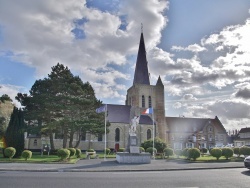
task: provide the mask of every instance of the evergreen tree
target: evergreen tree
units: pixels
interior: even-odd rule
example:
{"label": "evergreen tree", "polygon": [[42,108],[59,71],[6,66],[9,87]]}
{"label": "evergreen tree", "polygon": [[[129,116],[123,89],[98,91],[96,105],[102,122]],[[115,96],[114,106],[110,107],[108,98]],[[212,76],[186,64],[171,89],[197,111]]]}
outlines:
{"label": "evergreen tree", "polygon": [[16,149],[16,153],[14,157],[20,157],[22,152],[24,149],[24,123],[23,112],[17,108],[15,107],[14,106],[13,110],[9,124],[5,134],[5,136],[7,147],[13,147]]}
{"label": "evergreen tree", "polygon": [[[69,147],[75,147],[79,144],[82,131],[94,134],[104,133],[104,119],[103,115],[95,113],[95,109],[101,105],[101,101],[97,100],[95,96],[95,93],[92,87],[88,82],[84,83],[82,81],[78,76],[74,76],[67,67],[58,63],[56,66],[52,67],[52,70],[48,77],[42,80],[37,80],[31,88],[29,96],[25,94],[20,94],[15,98],[24,106],[25,118],[29,123],[29,125],[36,124],[34,127],[39,127],[42,133],[50,136],[51,149],[54,149],[54,146],[52,134],[57,132],[62,134],[63,140],[63,147],[65,148],[69,138]],[[79,139],[76,146],[73,146],[73,136],[77,133]]]}

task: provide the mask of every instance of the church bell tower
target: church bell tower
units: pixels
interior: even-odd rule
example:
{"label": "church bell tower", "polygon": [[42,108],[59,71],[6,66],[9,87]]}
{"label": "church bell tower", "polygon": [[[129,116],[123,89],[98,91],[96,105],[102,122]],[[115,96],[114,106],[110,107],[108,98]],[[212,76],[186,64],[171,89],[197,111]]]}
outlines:
{"label": "church bell tower", "polygon": [[139,116],[145,109],[149,108],[153,108],[154,112],[154,118],[152,115],[148,115],[155,120],[155,125],[156,125],[155,129],[156,133],[154,136],[159,137],[165,141],[167,141],[166,134],[167,127],[165,117],[165,109],[164,90],[164,86],[159,75],[156,85],[150,85],[149,73],[148,68],[148,62],[146,56],[146,52],[144,40],[143,31],[141,31],[140,41],[139,46],[136,64],[135,68],[133,84],[127,91],[126,100],[126,105],[131,105],[131,112],[130,116],[131,120],[134,116]]}

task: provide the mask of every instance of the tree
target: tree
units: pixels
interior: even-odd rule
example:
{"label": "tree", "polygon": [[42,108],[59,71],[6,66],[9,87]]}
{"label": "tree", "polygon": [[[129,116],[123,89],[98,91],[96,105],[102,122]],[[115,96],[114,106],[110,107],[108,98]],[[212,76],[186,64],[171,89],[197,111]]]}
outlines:
{"label": "tree", "polygon": [[250,147],[244,146],[239,149],[240,150],[240,154],[246,156],[250,155]]}
{"label": "tree", "polygon": [[228,161],[228,158],[232,157],[234,153],[233,150],[233,149],[226,147],[224,148],[222,148],[222,156],[224,156]]}
{"label": "tree", "polygon": [[10,117],[13,110],[13,106],[12,101],[8,95],[7,94],[3,94],[0,98],[0,140],[3,137],[9,122]]}
{"label": "tree", "polygon": [[196,148],[190,148],[188,151],[188,158],[190,159],[194,158],[192,159],[195,160],[200,157],[200,150]]}
{"label": "tree", "polygon": [[19,109],[15,107],[14,106],[13,111],[9,124],[5,134],[5,136],[7,147],[12,147],[16,149],[16,152],[14,157],[20,157],[24,148],[24,128],[25,124],[24,123],[23,112]]}
{"label": "tree", "polygon": [[[62,135],[63,141],[63,148],[65,148],[69,138],[69,147],[76,147],[79,145],[82,132],[88,132],[92,134],[104,133],[104,117],[100,114],[96,114],[95,109],[101,105],[101,101],[97,100],[95,96],[95,93],[92,87],[89,83],[83,83],[79,77],[72,74],[68,68],[63,65],[58,63],[57,65],[52,67],[52,70],[48,77],[42,80],[37,80],[31,88],[29,96],[25,94],[18,94],[17,98],[25,108],[24,107],[25,118],[29,123],[29,125],[36,125],[32,127],[39,127],[41,132],[39,133],[50,136],[51,149],[54,150],[53,133],[58,133]],[[79,139],[75,146],[73,146],[73,138],[76,133]]]}
{"label": "tree", "polygon": [[[163,151],[167,146],[167,144],[161,139],[157,137],[154,139],[154,146],[157,150],[158,153],[163,153]],[[148,149],[146,148],[153,147],[153,139],[150,139],[145,141],[141,144],[141,148],[142,147],[146,150]]]}
{"label": "tree", "polygon": [[238,147],[234,147],[233,149],[235,156],[236,154],[238,158],[240,155],[240,148]]}
{"label": "tree", "polygon": [[210,153],[214,158],[215,156],[218,161],[219,159],[222,155],[222,150],[218,148],[214,148],[210,150]]}
{"label": "tree", "polygon": [[172,148],[165,148],[164,151],[165,157],[166,155],[168,159],[169,157],[170,156],[174,155],[174,152]]}
{"label": "tree", "polygon": [[7,94],[3,94],[0,98],[0,100],[3,104],[5,101],[9,101],[12,102],[12,100]]}

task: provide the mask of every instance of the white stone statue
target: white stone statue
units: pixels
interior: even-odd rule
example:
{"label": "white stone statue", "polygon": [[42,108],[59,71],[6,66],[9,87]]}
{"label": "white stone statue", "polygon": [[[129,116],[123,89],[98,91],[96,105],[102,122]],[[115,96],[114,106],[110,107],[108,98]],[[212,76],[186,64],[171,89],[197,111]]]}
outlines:
{"label": "white stone statue", "polygon": [[136,131],[136,128],[139,123],[140,116],[139,118],[139,116],[135,116],[132,120],[131,118],[131,124],[130,133],[134,133],[135,135]]}

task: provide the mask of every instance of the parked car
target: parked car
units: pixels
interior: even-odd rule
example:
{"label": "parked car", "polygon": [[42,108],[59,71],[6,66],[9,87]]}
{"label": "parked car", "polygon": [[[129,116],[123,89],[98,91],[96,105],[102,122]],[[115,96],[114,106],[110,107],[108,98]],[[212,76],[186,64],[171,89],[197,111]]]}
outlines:
{"label": "parked car", "polygon": [[244,164],[246,168],[250,169],[250,156],[246,157],[244,160]]}

